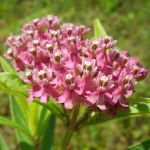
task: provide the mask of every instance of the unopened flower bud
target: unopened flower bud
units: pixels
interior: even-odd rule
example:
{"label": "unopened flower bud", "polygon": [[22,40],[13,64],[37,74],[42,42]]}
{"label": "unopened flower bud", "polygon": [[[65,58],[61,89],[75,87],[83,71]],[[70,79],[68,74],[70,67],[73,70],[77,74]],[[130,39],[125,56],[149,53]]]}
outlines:
{"label": "unopened flower bud", "polygon": [[91,111],[93,112],[89,115],[92,117],[93,117],[97,114],[96,113],[95,111]]}
{"label": "unopened flower bud", "polygon": [[70,86],[71,82],[72,84],[74,79],[72,74],[67,74],[65,77],[65,82],[68,86],[69,84]]}
{"label": "unopened flower bud", "polygon": [[60,62],[60,61],[62,57],[62,53],[60,52],[55,52],[54,57],[56,62]]}
{"label": "unopened flower bud", "polygon": [[48,77],[47,76],[47,75],[45,71],[44,70],[40,70],[38,73],[39,77],[41,80]]}
{"label": "unopened flower bud", "polygon": [[139,81],[142,80],[147,76],[148,72],[146,69],[142,68],[140,68],[139,73],[139,75],[135,78]]}

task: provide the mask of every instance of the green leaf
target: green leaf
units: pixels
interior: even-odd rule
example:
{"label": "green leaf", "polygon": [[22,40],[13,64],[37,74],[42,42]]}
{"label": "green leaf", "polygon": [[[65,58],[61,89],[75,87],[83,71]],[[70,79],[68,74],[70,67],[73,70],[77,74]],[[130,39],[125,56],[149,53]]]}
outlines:
{"label": "green leaf", "polygon": [[39,119],[37,125],[38,125],[37,128],[37,133],[38,137],[44,136],[43,135],[44,133],[47,125],[49,121],[49,116],[51,113],[49,110],[44,107],[41,106],[39,117]]}
{"label": "green leaf", "polygon": [[[27,135],[22,132],[18,130],[16,130],[16,136],[21,149],[22,150],[26,150],[26,149],[30,150],[34,150],[33,145],[34,147],[33,139],[29,130],[27,119],[25,115],[21,110],[19,106],[15,97],[11,96],[10,97],[10,107],[12,118],[12,120],[18,124],[20,126],[26,130],[29,134],[30,135]],[[30,110],[27,108],[26,108],[26,109]]]}
{"label": "green leaf", "polygon": [[11,96],[9,98],[11,112],[12,118],[14,121],[23,127],[27,130],[29,131],[28,126],[28,124],[26,120],[25,116],[21,110],[19,106],[15,97]]}
{"label": "green leaf", "polygon": [[5,117],[1,116],[0,117],[0,125],[4,125],[12,128],[15,128],[23,132],[28,135],[30,135],[30,133],[23,127],[19,125],[13,121],[12,121],[9,119]]}
{"label": "green leaf", "polygon": [[49,117],[48,125],[47,126],[44,134],[42,139],[41,146],[41,150],[51,150],[52,148],[53,143],[54,139],[54,135],[55,125],[56,119],[54,115],[52,113]]}
{"label": "green leaf", "polygon": [[127,150],[149,150],[150,148],[150,139],[148,139],[140,143],[132,145],[133,146],[129,146]]}
{"label": "green leaf", "polygon": [[[25,120],[29,120],[28,119],[30,115],[29,108],[30,110],[29,105],[29,104],[26,98],[27,97],[15,97],[15,100],[19,108],[25,119]],[[13,96],[12,95],[12,97],[13,97]],[[13,101],[13,98],[12,99]],[[10,98],[10,100],[11,100],[11,99]]]}
{"label": "green leaf", "polygon": [[94,22],[94,36],[95,38],[99,38],[101,36],[106,36],[107,35],[100,21],[98,20],[100,19],[95,19]]}
{"label": "green leaf", "polygon": [[9,150],[9,149],[6,142],[1,134],[0,135],[0,150]]}
{"label": "green leaf", "polygon": [[27,91],[27,85],[23,83],[21,79],[15,74],[14,74],[7,72],[0,72],[0,91],[3,92],[7,93],[8,94],[18,96],[27,97],[27,95],[28,95],[26,91]]}
{"label": "green leaf", "polygon": [[100,123],[104,123],[108,121],[112,121],[117,119],[121,119],[131,117],[137,117],[144,116],[148,115],[146,116],[150,115],[150,103],[138,102],[140,103],[135,104],[131,106],[128,106],[130,107],[126,110],[124,110],[122,111],[117,113],[117,115],[113,117],[109,117],[108,115],[100,114],[100,113],[97,115],[93,117],[85,122],[84,123],[84,124],[89,125],[97,124]]}
{"label": "green leaf", "polygon": [[136,104],[140,102],[149,103],[150,103],[150,98],[128,98],[127,100],[129,104],[133,104],[131,105]]}
{"label": "green leaf", "polygon": [[41,106],[36,103],[31,102],[30,104],[29,102],[29,113],[28,122],[31,133],[35,138],[37,135],[38,121],[40,117],[40,113],[41,109],[42,106]]}
{"label": "green leaf", "polygon": [[64,113],[64,112],[61,106],[58,104],[52,99],[50,99],[48,103],[42,103],[38,100],[34,100],[34,102],[39,104],[40,105],[41,105],[52,112],[54,114],[61,119],[61,120],[66,121],[67,118],[65,118],[66,116]]}
{"label": "green leaf", "polygon": [[4,58],[0,56],[0,62],[2,69],[6,72],[15,73],[15,71],[10,65]]}

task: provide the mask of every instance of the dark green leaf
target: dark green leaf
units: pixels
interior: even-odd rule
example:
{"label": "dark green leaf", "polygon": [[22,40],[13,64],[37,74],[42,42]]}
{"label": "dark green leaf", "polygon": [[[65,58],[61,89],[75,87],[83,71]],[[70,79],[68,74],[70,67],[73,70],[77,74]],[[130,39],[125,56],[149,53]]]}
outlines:
{"label": "dark green leaf", "polygon": [[49,116],[51,113],[49,110],[44,107],[40,106],[42,107],[40,111],[39,119],[37,125],[38,125],[37,129],[37,133],[38,137],[44,136],[43,135],[45,131],[45,129],[47,125],[49,120]]}
{"label": "dark green leaf", "polygon": [[15,71],[10,65],[4,58],[0,56],[0,61],[2,68],[5,72],[15,73]]}
{"label": "dark green leaf", "polygon": [[140,143],[130,146],[127,150],[150,150],[150,139],[148,139]]}
{"label": "dark green leaf", "polygon": [[6,142],[1,134],[0,135],[0,150],[9,150],[9,149]]}
{"label": "dark green leaf", "polygon": [[56,119],[54,115],[52,113],[49,117],[48,125],[47,126],[44,134],[42,139],[41,146],[41,150],[51,150],[52,148],[53,143],[54,139],[54,135],[55,125]]}
{"label": "dark green leaf", "polygon": [[107,35],[100,21],[98,20],[100,19],[95,19],[94,22],[94,36],[95,38],[99,38],[101,36],[106,36]]}

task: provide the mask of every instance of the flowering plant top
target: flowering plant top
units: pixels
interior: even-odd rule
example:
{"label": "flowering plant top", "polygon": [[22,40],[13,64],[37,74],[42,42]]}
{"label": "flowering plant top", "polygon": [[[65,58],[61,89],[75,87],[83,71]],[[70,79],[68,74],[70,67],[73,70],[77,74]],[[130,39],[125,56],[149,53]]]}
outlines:
{"label": "flowering plant top", "polygon": [[88,39],[84,36],[89,33],[90,29],[82,25],[80,26],[69,23],[60,25],[60,21],[57,17],[50,15],[46,16],[46,17],[34,19],[23,27],[20,35],[12,36],[8,38],[6,43],[9,48],[6,54],[7,58],[12,60],[13,65],[17,71],[25,72],[25,76],[23,77],[23,81],[31,86],[28,100],[31,101],[35,98],[40,98],[40,102],[46,103],[51,96],[59,103],[64,104],[64,108],[71,109],[77,104],[82,104],[93,108],[97,108],[103,111],[108,110],[112,111],[119,107],[120,108],[125,108],[129,106],[125,99],[132,95],[134,91],[134,87],[138,81],[143,80],[147,74],[147,70],[134,58],[129,55],[127,51],[122,51],[115,47],[116,41],[110,36],[104,36],[97,39]]}

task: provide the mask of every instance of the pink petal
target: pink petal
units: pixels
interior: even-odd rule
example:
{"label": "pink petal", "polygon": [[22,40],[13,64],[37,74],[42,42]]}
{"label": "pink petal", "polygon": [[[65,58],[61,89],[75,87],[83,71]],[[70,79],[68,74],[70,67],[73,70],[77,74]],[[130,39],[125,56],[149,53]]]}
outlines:
{"label": "pink petal", "polygon": [[72,100],[70,99],[68,99],[66,100],[64,106],[65,104],[65,108],[70,109],[74,108],[73,107]]}
{"label": "pink petal", "polygon": [[64,92],[61,96],[58,97],[58,103],[65,103],[65,102],[68,98],[69,97],[69,93],[68,92]]}
{"label": "pink petal", "polygon": [[96,103],[99,109],[102,110],[106,110],[107,108],[105,103],[104,98],[103,96],[100,96]]}
{"label": "pink petal", "polygon": [[41,97],[41,100],[40,101],[44,103],[48,102],[47,101],[47,97],[48,98],[47,94],[43,94]]}

